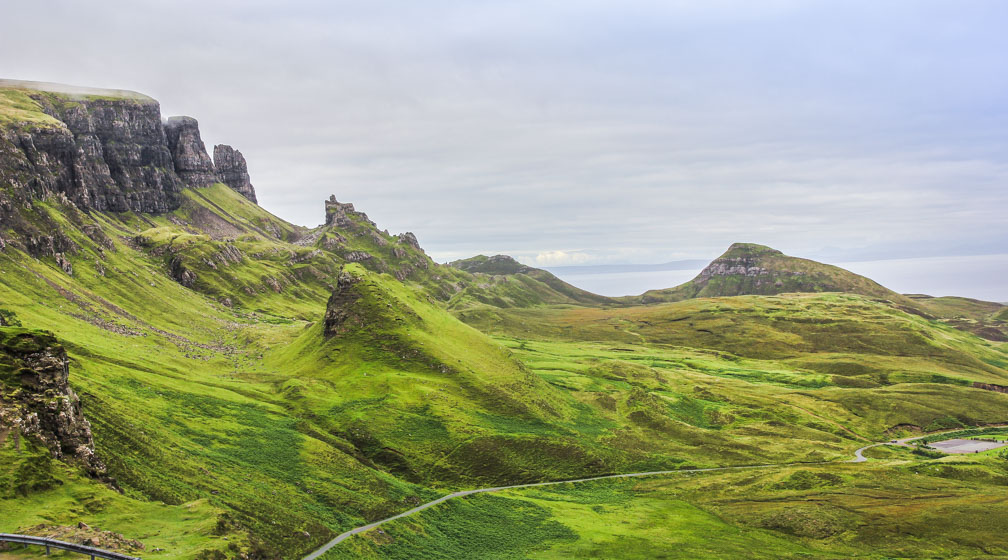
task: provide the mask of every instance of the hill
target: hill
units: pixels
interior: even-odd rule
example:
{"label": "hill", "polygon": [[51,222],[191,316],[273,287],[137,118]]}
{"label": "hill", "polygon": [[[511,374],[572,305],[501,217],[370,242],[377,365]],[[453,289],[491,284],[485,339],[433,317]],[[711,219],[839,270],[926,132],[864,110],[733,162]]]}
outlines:
{"label": "hill", "polygon": [[919,294],[906,295],[921,309],[943,322],[965,331],[971,332],[985,339],[1002,342],[1008,342],[1008,307],[998,303],[953,296],[935,297]]}
{"label": "hill", "polygon": [[480,255],[448,263],[451,267],[471,273],[479,280],[468,284],[452,303],[451,307],[457,309],[463,308],[476,303],[488,304],[498,307],[526,307],[531,305],[554,304],[576,304],[591,305],[612,304],[616,303],[614,299],[591,293],[571,285],[558,278],[550,272],[521,264],[510,256],[502,255],[489,256]]}
{"label": "hill", "polygon": [[777,250],[762,245],[746,243],[735,243],[723,254],[705,267],[696,278],[670,289],[651,290],[639,296],[620,298],[626,303],[650,303],[676,301],[695,298],[747,295],[773,295],[792,292],[796,293],[843,292],[888,299],[895,302],[909,303],[904,297],[869,279],[838,267],[806,259],[788,256]]}

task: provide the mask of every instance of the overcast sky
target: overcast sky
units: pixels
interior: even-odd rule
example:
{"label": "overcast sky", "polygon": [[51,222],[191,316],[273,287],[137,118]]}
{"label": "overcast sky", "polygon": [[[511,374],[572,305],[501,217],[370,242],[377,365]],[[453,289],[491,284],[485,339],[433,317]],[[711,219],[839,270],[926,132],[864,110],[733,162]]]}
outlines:
{"label": "overcast sky", "polygon": [[791,254],[836,261],[1008,253],[1008,1],[631,1],[403,1],[173,2],[39,0],[5,3],[0,18],[0,77],[136,90],[160,99],[165,115],[186,114],[198,118],[206,144],[230,143],[245,154],[261,205],[285,219],[311,227],[323,221],[323,199],[333,193],[394,232],[412,230],[431,255],[440,261],[483,253],[509,253],[535,265],[648,262],[716,256],[733,241],[763,242]]}

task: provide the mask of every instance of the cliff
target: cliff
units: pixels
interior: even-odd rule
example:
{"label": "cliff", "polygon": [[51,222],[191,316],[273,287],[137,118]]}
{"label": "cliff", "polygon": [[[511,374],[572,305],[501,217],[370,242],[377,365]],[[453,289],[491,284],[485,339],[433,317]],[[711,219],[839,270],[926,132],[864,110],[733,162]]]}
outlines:
{"label": "cliff", "polygon": [[[53,92],[7,88],[0,99],[0,114],[6,117],[0,130],[0,188],[6,188],[15,198],[30,199],[62,194],[80,208],[107,211],[164,212],[177,208],[183,183],[176,174],[162,123],[159,104],[152,99],[141,96],[83,96]],[[26,107],[20,121],[12,105]]]}
{"label": "cliff", "polygon": [[[196,120],[190,117],[173,117],[163,122],[159,103],[153,99],[134,92],[85,88],[0,79],[0,218],[8,224],[16,206],[24,206],[27,201],[62,195],[80,209],[117,212],[162,213],[176,210],[181,202],[180,191],[187,186],[201,188],[221,180],[203,144]],[[222,159],[230,185],[251,200],[255,200],[243,158],[236,152],[231,160]]]}
{"label": "cliff", "polygon": [[327,339],[341,335],[351,329],[360,328],[368,322],[368,318],[354,306],[361,299],[361,295],[356,291],[355,286],[361,282],[361,278],[349,271],[341,268],[338,278],[337,285],[328,301],[324,319],[324,335]]}

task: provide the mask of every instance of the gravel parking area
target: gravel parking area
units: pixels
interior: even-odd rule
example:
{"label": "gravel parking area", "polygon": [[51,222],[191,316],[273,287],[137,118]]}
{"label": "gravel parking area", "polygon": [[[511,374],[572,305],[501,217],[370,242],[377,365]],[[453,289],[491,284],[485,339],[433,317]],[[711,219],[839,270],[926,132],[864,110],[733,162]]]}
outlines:
{"label": "gravel parking area", "polygon": [[930,443],[929,446],[945,453],[972,453],[980,451],[985,451],[1002,447],[1008,445],[1005,443],[975,440],[965,439],[952,439],[944,441]]}

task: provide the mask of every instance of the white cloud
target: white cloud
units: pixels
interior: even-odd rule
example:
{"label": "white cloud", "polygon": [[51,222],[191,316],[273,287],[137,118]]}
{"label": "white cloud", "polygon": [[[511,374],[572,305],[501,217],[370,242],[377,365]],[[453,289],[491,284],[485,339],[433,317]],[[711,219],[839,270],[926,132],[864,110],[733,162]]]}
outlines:
{"label": "white cloud", "polygon": [[586,253],[578,251],[569,251],[555,250],[553,251],[547,251],[538,253],[533,259],[536,266],[555,266],[579,264],[589,263],[593,260],[592,256]]}

